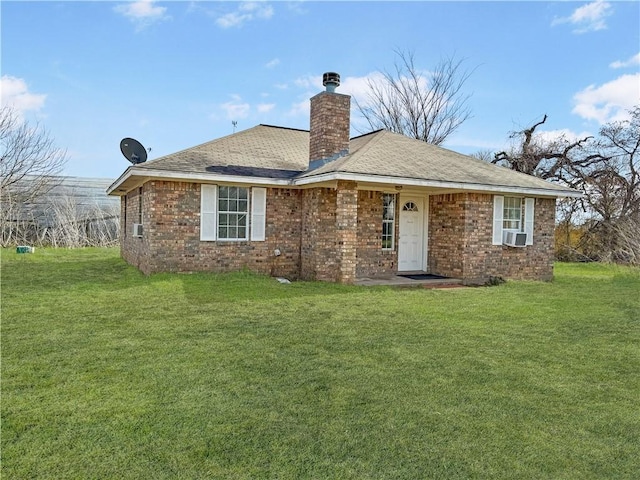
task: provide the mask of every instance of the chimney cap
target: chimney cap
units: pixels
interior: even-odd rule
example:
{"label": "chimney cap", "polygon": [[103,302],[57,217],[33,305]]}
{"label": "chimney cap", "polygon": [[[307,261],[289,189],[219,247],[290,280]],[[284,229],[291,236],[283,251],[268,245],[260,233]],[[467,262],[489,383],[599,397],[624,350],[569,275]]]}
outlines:
{"label": "chimney cap", "polygon": [[340,86],[340,75],[335,72],[327,72],[323,74],[323,86],[325,86],[327,92],[334,92],[337,87]]}

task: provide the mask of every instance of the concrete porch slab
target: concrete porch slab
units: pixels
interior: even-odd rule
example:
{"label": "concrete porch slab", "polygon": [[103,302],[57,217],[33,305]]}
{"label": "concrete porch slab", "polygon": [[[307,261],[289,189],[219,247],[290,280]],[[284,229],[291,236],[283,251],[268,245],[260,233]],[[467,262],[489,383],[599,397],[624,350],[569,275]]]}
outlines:
{"label": "concrete porch slab", "polygon": [[461,279],[451,278],[425,279],[420,279],[416,280],[397,275],[390,275],[386,276],[366,277],[357,278],[354,285],[365,286],[386,286],[409,287],[440,288],[462,287],[463,283]]}

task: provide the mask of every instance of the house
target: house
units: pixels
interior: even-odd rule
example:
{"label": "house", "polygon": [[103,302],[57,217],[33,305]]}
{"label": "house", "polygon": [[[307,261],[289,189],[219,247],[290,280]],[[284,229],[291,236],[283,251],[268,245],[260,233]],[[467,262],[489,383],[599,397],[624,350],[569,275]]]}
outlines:
{"label": "house", "polygon": [[350,139],[350,96],[334,92],[339,83],[338,74],[324,74],[326,90],[311,98],[310,131],[261,125],[154,160],[130,166],[109,188],[107,193],[121,197],[121,257],[147,274],[156,272],[231,271],[245,268],[265,274],[298,279],[353,283],[357,278],[382,276],[402,272],[424,272],[462,279],[465,284],[485,284],[491,277],[546,280],[552,279],[555,208],[557,197],[576,196],[576,191],[382,129]]}

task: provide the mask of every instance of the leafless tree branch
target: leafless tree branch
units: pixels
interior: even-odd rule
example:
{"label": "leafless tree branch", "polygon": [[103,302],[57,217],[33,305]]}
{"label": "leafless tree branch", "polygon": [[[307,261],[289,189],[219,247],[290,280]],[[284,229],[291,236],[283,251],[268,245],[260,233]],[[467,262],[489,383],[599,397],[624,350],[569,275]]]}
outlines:
{"label": "leafless tree branch", "polygon": [[[496,153],[491,162],[525,173],[562,183],[583,192],[583,198],[566,204],[561,204],[562,223],[566,224],[566,235],[558,244],[575,257],[579,251],[583,258],[640,264],[640,253],[638,246],[640,229],[640,105],[630,110],[630,120],[605,124],[600,130],[597,137],[590,136],[569,142],[564,136],[546,140],[535,134],[537,128],[546,123],[547,115],[533,126],[509,135],[517,141],[511,149]],[[571,244],[570,231],[573,225],[580,233],[580,240],[576,245]],[[487,160],[488,152],[480,152],[475,156]],[[577,225],[573,223],[577,216],[581,219]]]}
{"label": "leafless tree branch", "polygon": [[31,127],[27,122],[23,122],[11,106],[0,107],[0,210],[1,244],[6,245],[14,242],[15,226],[19,216],[24,214],[22,206],[45,193],[55,185],[56,177],[62,170],[67,160],[65,151],[57,148],[53,140],[47,132],[38,125]]}
{"label": "leafless tree branch", "polygon": [[471,111],[468,105],[470,94],[463,93],[463,88],[473,71],[462,70],[463,59],[459,60],[452,57],[443,58],[431,72],[424,72],[416,67],[413,52],[396,51],[398,59],[395,64],[394,71],[381,71],[381,78],[369,79],[367,83],[368,93],[364,99],[354,98],[356,108],[372,130],[385,129],[440,146],[462,123],[471,118]]}

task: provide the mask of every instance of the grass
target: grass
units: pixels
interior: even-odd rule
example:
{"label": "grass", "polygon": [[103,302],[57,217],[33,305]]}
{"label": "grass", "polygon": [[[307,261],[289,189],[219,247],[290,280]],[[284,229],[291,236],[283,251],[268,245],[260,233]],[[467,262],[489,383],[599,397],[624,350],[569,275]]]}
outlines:
{"label": "grass", "polygon": [[471,479],[475,478],[554,479],[638,478],[640,467],[640,270],[594,264],[557,264],[555,282],[511,282],[495,287],[443,290],[368,288],[299,281],[288,285],[248,273],[144,276],[120,260],[115,249],[57,250],[40,249],[30,256],[2,250],[2,475],[8,479],[197,479],[201,478],[356,479]]}

